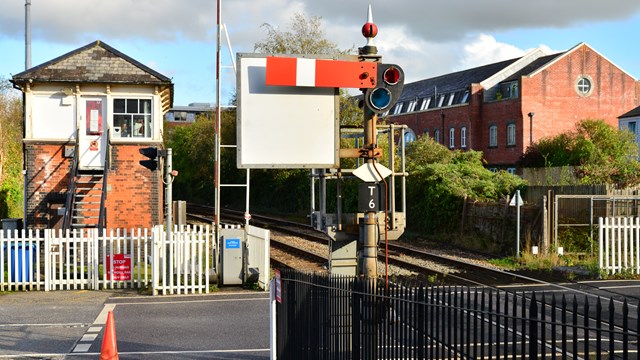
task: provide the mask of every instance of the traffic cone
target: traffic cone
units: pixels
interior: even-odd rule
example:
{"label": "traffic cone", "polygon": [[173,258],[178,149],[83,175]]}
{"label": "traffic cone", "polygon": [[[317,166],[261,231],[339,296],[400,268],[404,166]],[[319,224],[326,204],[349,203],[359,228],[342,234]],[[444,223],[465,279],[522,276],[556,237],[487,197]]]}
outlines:
{"label": "traffic cone", "polygon": [[107,320],[101,349],[100,360],[119,360],[117,348],[117,344],[115,326],[113,315],[113,311],[109,311]]}

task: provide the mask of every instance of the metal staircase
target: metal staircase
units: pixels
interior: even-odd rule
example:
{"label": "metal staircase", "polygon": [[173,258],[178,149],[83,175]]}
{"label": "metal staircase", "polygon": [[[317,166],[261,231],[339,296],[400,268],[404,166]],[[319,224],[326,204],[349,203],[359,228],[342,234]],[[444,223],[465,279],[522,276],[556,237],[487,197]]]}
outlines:
{"label": "metal staircase", "polygon": [[80,170],[78,166],[79,159],[78,142],[77,137],[75,145],[72,168],[71,167],[69,187],[67,193],[63,226],[63,230],[68,230],[86,228],[97,228],[101,231],[106,227],[106,200],[108,173],[110,166],[110,138],[108,137],[107,144],[108,148],[105,152],[105,158],[103,170]]}

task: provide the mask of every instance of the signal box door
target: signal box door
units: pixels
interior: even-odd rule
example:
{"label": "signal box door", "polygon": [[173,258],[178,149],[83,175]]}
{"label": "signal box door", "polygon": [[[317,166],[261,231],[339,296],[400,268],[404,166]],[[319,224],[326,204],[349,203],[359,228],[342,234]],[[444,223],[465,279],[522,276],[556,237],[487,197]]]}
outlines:
{"label": "signal box door", "polygon": [[83,97],[78,107],[79,153],[79,161],[78,165],[80,170],[103,170],[105,163],[105,156],[107,149],[107,130],[106,107],[106,97]]}

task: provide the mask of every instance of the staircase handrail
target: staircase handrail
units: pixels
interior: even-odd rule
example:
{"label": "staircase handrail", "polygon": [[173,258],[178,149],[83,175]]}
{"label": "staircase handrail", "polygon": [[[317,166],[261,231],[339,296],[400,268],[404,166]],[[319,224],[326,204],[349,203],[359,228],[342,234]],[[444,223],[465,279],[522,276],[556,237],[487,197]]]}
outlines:
{"label": "staircase handrail", "polygon": [[72,166],[69,175],[69,183],[67,191],[66,201],[63,222],[63,230],[67,230],[70,229],[72,221],[73,211],[72,207],[75,202],[75,196],[76,178],[78,166],[79,150],[79,139],[80,129],[77,127],[76,132],[72,164]]}
{"label": "staircase handrail", "polygon": [[101,237],[103,232],[106,227],[106,200],[108,179],[108,175],[110,168],[110,162],[112,146],[111,143],[110,130],[110,126],[107,129],[107,148],[105,152],[105,158],[103,170],[103,181],[102,186],[100,206],[98,221],[98,230]]}

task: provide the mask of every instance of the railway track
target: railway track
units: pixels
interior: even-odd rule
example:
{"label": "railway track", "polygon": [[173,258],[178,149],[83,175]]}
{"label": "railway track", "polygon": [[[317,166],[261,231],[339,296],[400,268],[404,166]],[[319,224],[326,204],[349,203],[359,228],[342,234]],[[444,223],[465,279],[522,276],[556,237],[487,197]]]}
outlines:
{"label": "railway track", "polygon": [[[378,256],[379,260],[384,263],[388,260],[388,264],[409,271],[419,278],[427,278],[433,281],[454,285],[481,286],[488,286],[495,287],[503,285],[524,284],[535,284],[537,280],[521,276],[510,272],[470,263],[465,259],[457,259],[440,255],[423,250],[414,248],[395,242],[389,242],[388,246],[389,250],[388,259],[382,249]],[[328,256],[318,254],[328,252],[327,248],[329,237],[307,225],[276,218],[252,214],[251,223],[272,230],[272,247],[278,249],[273,257],[275,261],[286,267],[293,267],[292,263],[298,263],[297,267],[310,271],[325,270],[328,260]],[[226,223],[244,224],[244,213],[235,211],[224,210],[221,216]],[[208,207],[189,205],[190,217],[198,218],[206,214],[212,214],[213,210]],[[316,244],[312,246],[296,242],[293,246],[290,239],[285,239],[287,235],[294,236]],[[285,257],[282,253],[288,254],[289,260],[279,260]],[[384,249],[384,242],[379,248]],[[307,250],[308,246],[316,249]],[[293,261],[296,256],[299,260]],[[322,247],[319,251],[318,244]]]}
{"label": "railway track", "polygon": [[[424,249],[418,249],[395,241],[388,243],[388,264],[409,271],[420,280],[426,279],[430,282],[440,284],[479,287],[501,288],[513,293],[521,292],[528,299],[531,291],[542,291],[543,296],[547,290],[549,296],[556,291],[577,292],[578,297],[591,298],[618,298],[616,293],[606,294],[602,293],[595,295],[583,286],[561,285],[549,283],[552,279],[538,279],[507,271],[476,264],[468,260],[437,254]],[[253,225],[264,227],[272,230],[271,243],[272,254],[271,261],[273,267],[322,272],[327,270],[328,257],[320,254],[327,253],[329,237],[307,225],[281,219],[257,215],[253,215],[251,221]],[[226,211],[221,215],[226,222],[234,224],[244,224],[244,213]],[[588,317],[593,321],[597,319],[606,327],[608,314],[605,308],[603,312],[604,318],[597,317],[592,308]],[[191,218],[211,222],[212,216],[192,214]],[[554,312],[558,305],[547,303],[546,313],[550,314]],[[638,319],[631,319],[631,328],[637,333]],[[382,250],[379,255],[379,261],[385,263],[385,254]],[[384,242],[379,247],[385,249]],[[637,303],[631,306],[637,308]],[[573,314],[568,309],[567,314]],[[616,318],[621,316],[617,313]]]}

